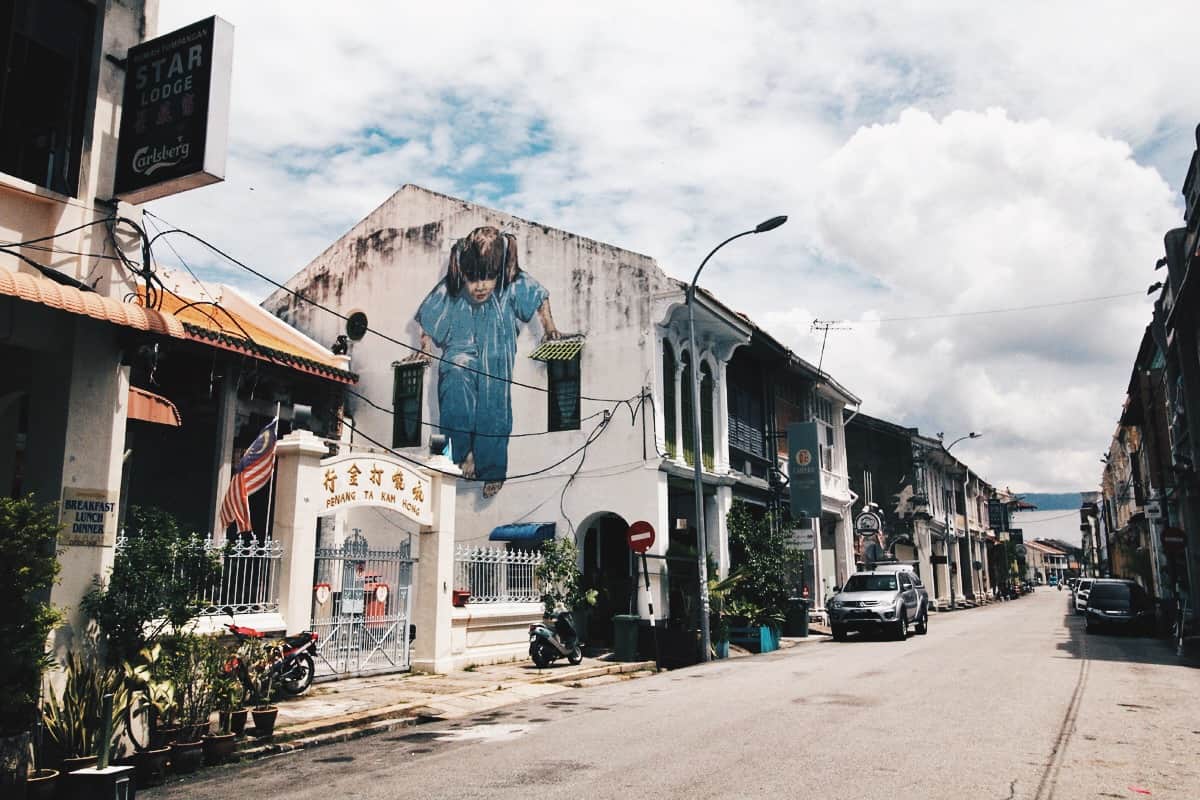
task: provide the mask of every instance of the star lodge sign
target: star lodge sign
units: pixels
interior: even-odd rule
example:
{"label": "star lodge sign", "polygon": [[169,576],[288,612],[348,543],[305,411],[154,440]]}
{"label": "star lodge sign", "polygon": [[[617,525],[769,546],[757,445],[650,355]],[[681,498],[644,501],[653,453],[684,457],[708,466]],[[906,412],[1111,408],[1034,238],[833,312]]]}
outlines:
{"label": "star lodge sign", "polygon": [[[318,495],[323,501],[323,511],[361,506],[372,506],[393,509],[421,525],[432,525],[432,511],[430,501],[430,478],[397,459],[377,454],[351,454],[326,459],[321,462],[321,480]],[[359,480],[365,475],[367,480]]]}

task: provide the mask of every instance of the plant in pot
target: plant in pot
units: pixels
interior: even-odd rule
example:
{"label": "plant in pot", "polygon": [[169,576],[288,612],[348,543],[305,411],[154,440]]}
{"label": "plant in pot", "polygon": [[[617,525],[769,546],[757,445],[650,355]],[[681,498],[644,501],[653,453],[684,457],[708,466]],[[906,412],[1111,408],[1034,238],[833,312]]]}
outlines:
{"label": "plant in pot", "polygon": [[[54,663],[47,651],[47,638],[60,617],[49,605],[49,593],[59,569],[54,547],[56,536],[60,528],[54,504],[39,504],[30,497],[15,499],[4,497],[0,499],[0,585],[5,589],[0,595],[0,641],[4,641],[5,655],[0,660],[0,795],[8,795],[10,785],[15,795],[30,779],[40,785],[51,781],[57,774],[54,770],[40,769],[41,763],[30,764],[28,756],[31,737],[39,723],[39,693],[44,673]],[[40,756],[41,748],[37,747],[34,754]]]}
{"label": "plant in pot", "polygon": [[728,608],[733,591],[742,578],[742,574],[739,570],[733,572],[723,579],[716,579],[717,572],[716,565],[710,557],[710,577],[708,582],[710,603],[710,627],[713,655],[718,658],[727,658],[730,638],[731,618]]}
{"label": "plant in pot", "polygon": [[279,708],[271,704],[274,690],[274,676],[273,663],[278,651],[276,645],[265,645],[258,641],[245,644],[243,657],[248,659],[251,686],[253,690],[251,699],[252,707],[250,712],[254,723],[254,736],[261,738],[267,738],[272,736]]}
{"label": "plant in pot", "polygon": [[582,575],[578,567],[578,551],[573,538],[556,538],[543,543],[541,549],[542,559],[534,571],[541,593],[545,617],[551,617],[563,611],[573,611],[577,608],[594,606],[598,594],[595,589],[583,590],[581,581]]}
{"label": "plant in pot", "polygon": [[736,500],[727,517],[732,562],[741,576],[729,597],[730,601],[737,601],[740,615],[746,618],[750,626],[769,629],[759,632],[758,644],[764,650],[777,648],[781,627],[789,607],[789,599],[803,563],[803,555],[789,545],[787,520],[776,520],[771,514],[757,518],[745,503]]}
{"label": "plant in pot", "polygon": [[187,633],[174,635],[164,642],[164,664],[173,692],[172,704],[178,716],[179,730],[175,742],[171,746],[171,765],[176,772],[187,773],[199,769],[203,756],[202,735],[208,731],[213,704],[212,686],[208,678],[206,655],[208,644],[203,637]]}
{"label": "plant in pot", "polygon": [[204,758],[206,765],[212,766],[224,763],[230,759],[236,748],[236,736],[231,727],[231,717],[235,710],[241,707],[242,690],[236,678],[226,672],[225,666],[230,654],[225,644],[216,639],[209,639],[206,644],[206,656],[207,680],[210,686],[213,703],[218,713],[218,733],[206,735],[203,739]]}
{"label": "plant in pot", "polygon": [[105,694],[113,694],[114,700],[108,728],[112,733],[109,752],[118,753],[121,736],[119,730],[130,699],[121,670],[102,664],[94,639],[85,638],[76,648],[68,652],[62,662],[63,678],[60,690],[50,687],[43,708],[43,720],[48,740],[61,759],[61,769],[63,773],[95,765],[102,725],[102,705]]}

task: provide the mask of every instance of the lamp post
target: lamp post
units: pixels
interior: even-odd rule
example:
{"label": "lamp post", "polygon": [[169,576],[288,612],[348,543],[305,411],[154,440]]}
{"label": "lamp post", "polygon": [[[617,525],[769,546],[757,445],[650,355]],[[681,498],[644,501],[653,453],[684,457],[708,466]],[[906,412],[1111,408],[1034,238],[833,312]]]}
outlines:
{"label": "lamp post", "polygon": [[[957,543],[956,535],[953,539],[955,544],[951,544],[952,531],[950,502],[948,498],[945,513],[948,579],[950,595],[950,607],[952,611],[955,606],[954,573],[954,555],[953,550]],[[982,434],[973,431],[952,441],[950,445],[943,447],[947,455],[952,447],[963,440],[980,438]],[[966,496],[968,476],[964,478],[964,521],[969,542],[969,525],[966,514]]]}
{"label": "lamp post", "polygon": [[702,261],[687,289],[686,300],[688,311],[688,337],[691,362],[693,451],[696,536],[700,599],[700,621],[702,640],[702,660],[707,662],[710,658],[709,598],[707,582],[707,556],[702,479],[703,444],[702,440],[700,388],[700,362],[696,345],[694,312],[696,283],[700,274],[711,257],[726,244],[743,236],[770,231],[787,222],[787,216],[775,216],[759,224],[753,229],[742,232],[728,238],[716,246]]}

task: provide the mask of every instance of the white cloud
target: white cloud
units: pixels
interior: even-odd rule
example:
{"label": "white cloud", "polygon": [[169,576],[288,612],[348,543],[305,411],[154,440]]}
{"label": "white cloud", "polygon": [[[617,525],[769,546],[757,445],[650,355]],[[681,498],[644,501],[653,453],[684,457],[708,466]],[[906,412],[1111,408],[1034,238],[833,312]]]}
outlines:
{"label": "white cloud", "polygon": [[[779,212],[792,215],[787,227],[731,245],[707,268],[703,283],[815,359],[812,317],[856,319],[854,331],[831,333],[825,362],[841,381],[868,400],[865,411],[936,429],[988,429],[971,453],[1013,488],[1071,489],[1096,483],[1094,465],[1078,454],[1105,449],[1148,307],[1135,299],[1014,314],[908,323],[866,323],[863,319],[998,308],[1136,290],[1151,282],[1163,232],[1179,215],[1164,177],[1177,186],[1187,164],[1169,161],[1162,177],[1134,156],[1190,151],[1192,119],[1200,97],[1189,49],[1170,46],[1191,9],[1181,1],[1144,5],[1018,2],[986,7],[953,2],[788,4],[734,2],[581,5],[544,2],[424,4],[197,3],[162,0],[161,31],[217,12],[237,27],[229,181],[152,204],[164,217],[208,237],[278,279],[289,276],[405,182],[417,183],[655,256],[675,276],[687,279],[706,251],[729,234]],[[217,262],[192,249],[184,255],[204,267]]]}

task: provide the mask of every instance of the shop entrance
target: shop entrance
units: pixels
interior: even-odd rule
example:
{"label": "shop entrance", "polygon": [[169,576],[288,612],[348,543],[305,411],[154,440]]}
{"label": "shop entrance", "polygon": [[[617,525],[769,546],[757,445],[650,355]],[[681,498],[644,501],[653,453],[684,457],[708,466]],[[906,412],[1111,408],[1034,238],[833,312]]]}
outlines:
{"label": "shop entrance", "polygon": [[597,594],[596,604],[592,607],[587,626],[585,641],[591,646],[610,647],[613,641],[612,617],[617,614],[637,614],[636,585],[634,578],[634,559],[626,540],[627,522],[618,515],[606,512],[587,520],[580,529],[584,531],[583,542],[583,584],[585,589],[594,589]]}

